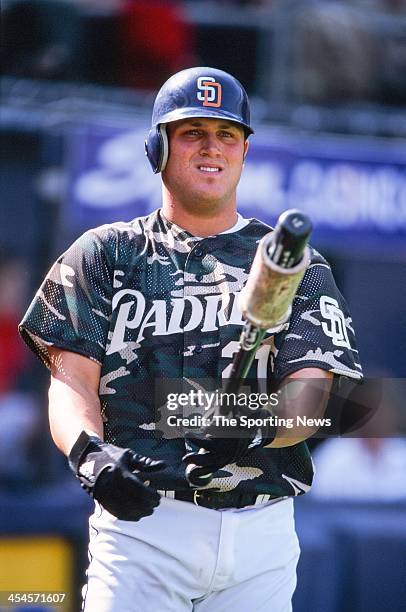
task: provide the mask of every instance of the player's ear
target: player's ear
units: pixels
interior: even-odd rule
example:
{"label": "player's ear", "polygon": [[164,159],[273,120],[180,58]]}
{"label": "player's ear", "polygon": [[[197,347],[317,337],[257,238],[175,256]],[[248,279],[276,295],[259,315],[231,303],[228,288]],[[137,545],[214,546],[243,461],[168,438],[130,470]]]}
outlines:
{"label": "player's ear", "polygon": [[246,156],[248,151],[249,146],[249,142],[247,138],[244,143],[244,147],[243,160],[245,161]]}

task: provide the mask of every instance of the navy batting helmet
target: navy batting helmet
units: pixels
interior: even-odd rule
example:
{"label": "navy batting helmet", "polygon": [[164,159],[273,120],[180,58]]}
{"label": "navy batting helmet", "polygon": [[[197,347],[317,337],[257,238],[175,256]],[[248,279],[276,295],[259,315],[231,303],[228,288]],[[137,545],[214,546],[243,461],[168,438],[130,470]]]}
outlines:
{"label": "navy batting helmet", "polygon": [[154,172],[158,173],[164,169],[168,158],[169,150],[165,124],[185,118],[203,117],[212,118],[222,118],[242,125],[247,136],[253,133],[250,123],[250,111],[247,93],[241,83],[231,75],[221,70],[208,67],[197,67],[180,71],[168,79],[161,88],[155,100],[152,117],[152,125],[145,144],[145,151]]}

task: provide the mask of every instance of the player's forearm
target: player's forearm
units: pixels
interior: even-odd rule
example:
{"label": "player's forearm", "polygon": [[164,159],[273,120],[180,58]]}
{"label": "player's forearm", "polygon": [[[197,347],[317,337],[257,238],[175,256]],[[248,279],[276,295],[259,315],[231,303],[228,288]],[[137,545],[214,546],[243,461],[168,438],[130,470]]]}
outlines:
{"label": "player's forearm", "polygon": [[56,347],[48,347],[51,365],[51,383],[49,391],[49,417],[51,434],[55,443],[59,449],[67,455],[80,434],[83,430],[97,434],[101,439],[103,435],[103,426],[98,393],[100,381],[101,365],[92,360],[79,354],[63,350]]}
{"label": "player's forearm", "polygon": [[280,410],[278,410],[273,414],[278,417],[278,422],[276,435],[273,441],[269,446],[272,448],[280,448],[292,446],[300,442],[308,439],[315,435],[320,428],[319,424],[315,424],[324,418],[328,402],[329,396],[328,391],[316,390],[312,390],[306,399],[288,401],[284,400]]}
{"label": "player's forearm", "polygon": [[280,389],[278,405],[272,411],[277,423],[277,430],[275,438],[269,447],[274,448],[280,448],[292,446],[311,437],[316,434],[325,415],[329,399],[333,376],[329,371],[325,373],[315,370],[316,378],[312,378],[312,369],[300,371],[295,375],[286,379]]}
{"label": "player's forearm", "polygon": [[100,405],[98,394],[91,389],[89,389],[77,382],[74,388],[60,380],[53,378],[51,384],[49,391],[49,418],[51,434],[56,445],[63,453],[68,454],[79,435],[84,430],[97,434],[101,438],[103,438],[103,424],[101,416]]}

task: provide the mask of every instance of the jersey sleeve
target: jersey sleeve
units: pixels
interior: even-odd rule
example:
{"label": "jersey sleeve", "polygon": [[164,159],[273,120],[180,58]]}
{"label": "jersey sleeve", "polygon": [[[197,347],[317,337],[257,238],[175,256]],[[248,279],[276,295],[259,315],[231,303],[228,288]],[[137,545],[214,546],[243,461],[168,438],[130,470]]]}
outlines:
{"label": "jersey sleeve", "polygon": [[96,230],[92,230],[82,235],[53,265],[36,294],[18,328],[23,339],[48,368],[50,367],[48,347],[53,346],[81,354],[102,364],[106,346],[111,315],[111,303],[113,287],[114,259],[114,249],[112,236]]}
{"label": "jersey sleeve", "polygon": [[348,307],[335,282],[330,266],[323,257],[313,249],[311,263],[300,285],[292,306],[292,312],[288,329],[274,338],[277,351],[274,367],[274,375],[279,380],[292,373],[303,368],[316,367],[336,374],[358,379],[362,378],[362,369],[359,358],[352,321]]}

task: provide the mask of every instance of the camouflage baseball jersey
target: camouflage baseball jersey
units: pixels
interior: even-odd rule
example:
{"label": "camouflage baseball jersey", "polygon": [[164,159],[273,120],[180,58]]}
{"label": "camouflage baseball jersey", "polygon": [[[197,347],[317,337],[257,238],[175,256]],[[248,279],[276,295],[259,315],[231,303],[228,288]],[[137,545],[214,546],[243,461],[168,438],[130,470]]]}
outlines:
{"label": "camouflage baseball jersey", "polygon": [[[49,368],[48,346],[52,345],[81,354],[101,364],[100,396],[106,441],[167,461],[168,468],[152,480],[158,489],[177,490],[189,488],[184,476],[185,441],[182,436],[173,438],[163,435],[157,424],[156,389],[168,380],[221,379],[227,372],[235,352],[243,323],[236,298],[246,281],[259,241],[272,228],[255,219],[248,220],[219,235],[203,238],[196,237],[167,220],[159,209],[150,215],[125,223],[120,222],[90,230],[80,237],[54,264],[36,295],[21,324],[20,331],[25,341]],[[290,322],[276,333],[269,332],[257,352],[250,375],[279,380],[291,373],[305,367],[316,367],[341,375],[358,378],[362,376],[351,321],[346,304],[335,284],[329,265],[321,255],[312,249],[312,259],[294,301]],[[274,497],[297,495],[309,490],[313,475],[311,458],[305,443],[281,449],[256,448],[240,462],[229,465],[215,473],[210,486],[223,491],[236,490],[242,493],[268,494]]]}

